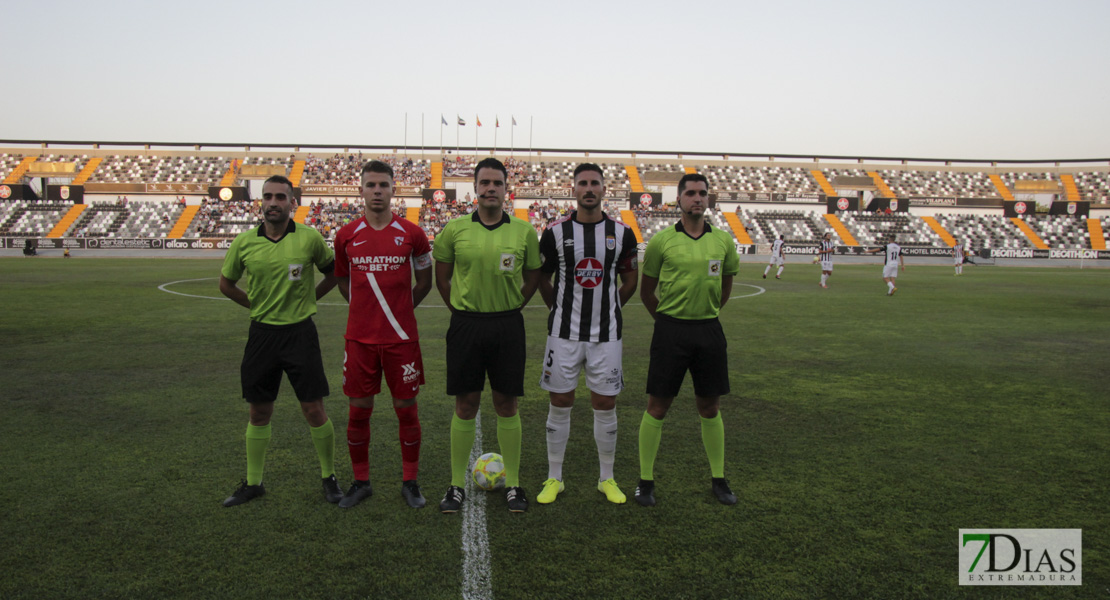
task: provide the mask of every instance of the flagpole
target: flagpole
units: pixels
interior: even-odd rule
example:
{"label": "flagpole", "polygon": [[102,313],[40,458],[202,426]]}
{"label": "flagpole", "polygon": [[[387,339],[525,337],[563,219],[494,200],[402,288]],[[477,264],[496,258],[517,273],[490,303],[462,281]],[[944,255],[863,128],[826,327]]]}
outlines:
{"label": "flagpole", "polygon": [[442,160],[443,154],[443,127],[445,120],[441,114],[440,137],[440,146],[439,153]]}
{"label": "flagpole", "polygon": [[456,157],[459,153],[459,140],[460,120],[457,114],[456,125]]}
{"label": "flagpole", "polygon": [[494,135],[493,154],[496,155],[497,147],[497,135],[499,127],[499,118],[495,114],[495,126]]}
{"label": "flagpole", "polygon": [[531,160],[533,144],[532,146],[532,137],[534,121],[534,117],[530,115],[530,123],[529,146],[529,160]]}
{"label": "flagpole", "polygon": [[407,111],[405,114],[405,120],[404,145],[404,149],[405,157],[408,158],[407,151]]}
{"label": "flagpole", "polygon": [[475,162],[478,162],[478,149],[477,151],[478,143],[478,132],[480,128],[480,121],[476,113],[475,124],[475,143],[474,150]]}
{"label": "flagpole", "polygon": [[424,120],[424,114],[422,111],[421,120],[421,160],[423,160],[425,151],[424,148],[424,129],[425,125]]}
{"label": "flagpole", "polygon": [[511,146],[510,157],[512,159],[515,148],[515,128],[516,124],[515,119],[515,115],[511,115]]}

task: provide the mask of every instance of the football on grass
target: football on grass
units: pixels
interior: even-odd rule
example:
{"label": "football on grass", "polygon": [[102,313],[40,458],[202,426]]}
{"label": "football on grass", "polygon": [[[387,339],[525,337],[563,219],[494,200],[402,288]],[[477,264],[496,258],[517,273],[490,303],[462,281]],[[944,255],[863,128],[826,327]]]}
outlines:
{"label": "football on grass", "polygon": [[487,452],[474,461],[474,469],[470,472],[474,479],[474,485],[488,491],[492,491],[496,489],[501,489],[505,487],[505,462],[497,452]]}
{"label": "football on grass", "polygon": [[484,490],[489,491],[498,490],[504,487],[506,476],[503,458],[500,454],[494,453],[485,453],[476,460],[472,471],[472,475],[475,485]]}

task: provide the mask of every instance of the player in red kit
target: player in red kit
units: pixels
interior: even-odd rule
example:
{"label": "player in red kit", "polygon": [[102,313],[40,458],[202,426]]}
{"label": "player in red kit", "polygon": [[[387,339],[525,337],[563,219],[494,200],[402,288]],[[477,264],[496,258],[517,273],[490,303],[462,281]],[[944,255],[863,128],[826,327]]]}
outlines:
{"label": "player in red kit", "polygon": [[349,509],[371,495],[368,449],[374,398],[381,390],[383,374],[393,399],[393,408],[398,417],[403,471],[402,496],[410,507],[421,508],[426,504],[417,481],[421,435],[416,400],[424,375],[414,310],[430,291],[432,280],[432,256],[426,234],[416,225],[393,214],[391,206],[394,190],[394,172],[388,164],[375,160],[364,165],[361,175],[361,195],[365,204],[363,215],[341,228],[335,237],[336,269],[340,291],[349,303],[343,376],[343,391],[351,399],[347,437],[355,481],[338,506]]}

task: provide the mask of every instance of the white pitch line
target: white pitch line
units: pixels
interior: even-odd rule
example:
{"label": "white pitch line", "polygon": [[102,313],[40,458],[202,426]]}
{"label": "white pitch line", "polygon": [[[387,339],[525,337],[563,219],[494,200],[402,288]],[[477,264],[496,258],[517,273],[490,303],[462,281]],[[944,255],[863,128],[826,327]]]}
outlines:
{"label": "white pitch line", "polygon": [[[471,477],[467,477],[465,492],[468,499],[462,505],[462,529],[461,538],[463,555],[462,570],[462,597],[467,600],[492,600],[492,567],[488,542],[486,515],[486,493],[475,486]],[[475,418],[475,438],[468,465],[473,464],[482,453],[482,439],[480,413]]]}
{"label": "white pitch line", "polygon": [[[165,283],[158,286],[158,290],[177,295],[195,298],[219,300],[230,300],[226,297],[208,296],[184,293],[167,289],[169,286],[181,283],[219,279],[215,277],[181,280]],[[734,283],[734,287],[739,286],[754,288],[757,292],[741,295],[731,295],[729,299],[739,299],[757,296],[766,292],[766,289],[756,285],[740,283]],[[323,302],[317,301],[317,305],[324,306],[347,306],[346,302],[340,303]],[[443,305],[430,305],[424,304],[416,308],[447,308]],[[530,304],[524,308],[548,308],[540,304]],[[643,306],[639,303],[629,302],[624,306]]]}

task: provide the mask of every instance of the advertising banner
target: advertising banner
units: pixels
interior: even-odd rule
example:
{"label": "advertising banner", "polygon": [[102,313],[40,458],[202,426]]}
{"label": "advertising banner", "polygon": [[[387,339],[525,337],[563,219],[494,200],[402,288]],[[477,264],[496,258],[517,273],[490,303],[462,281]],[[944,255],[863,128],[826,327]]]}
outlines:
{"label": "advertising banner", "polygon": [[176,182],[157,182],[145,184],[145,192],[152,194],[207,194],[211,185],[207,182],[192,183]]}
{"label": "advertising banner", "polygon": [[662,193],[651,193],[645,192],[641,193],[635,192],[629,192],[629,198],[630,206],[634,208],[650,209],[658,207],[662,205]]}
{"label": "advertising banner", "polygon": [[[209,197],[214,200],[231,201],[248,201],[249,199],[247,188],[240,186],[209,186],[208,191]],[[295,188],[294,190],[294,196],[299,197]]]}
{"label": "advertising banner", "polygon": [[908,212],[909,201],[905,199],[893,198],[886,198],[874,197],[866,208],[866,212],[886,212],[888,208],[892,213],[901,212]]}
{"label": "advertising banner", "polygon": [[360,196],[360,187],[356,185],[333,185],[311,184],[306,184],[301,187],[303,196]]}
{"label": "advertising banner", "polygon": [[422,196],[425,203],[431,202],[438,203],[449,201],[454,201],[456,198],[456,189],[424,189],[422,192]]}
{"label": "advertising banner", "polygon": [[1030,201],[1017,200],[1019,201],[1004,201],[1003,206],[1004,216],[1009,218],[1035,214],[1036,204]]}
{"label": "advertising banner", "polygon": [[31,200],[38,199],[38,196],[30,185],[24,184],[0,184],[0,200]]}
{"label": "advertising banner", "polygon": [[[570,188],[554,187],[540,187],[531,186],[527,187],[517,187],[512,190],[516,198],[525,199],[572,198],[572,191]],[[624,199],[623,195],[618,198]]]}
{"label": "advertising banner", "polygon": [[1085,218],[1089,218],[1090,210],[1090,202],[1086,201],[1056,201],[1051,204],[1049,214],[1056,215],[1067,215]]}
{"label": "advertising banner", "polygon": [[54,201],[67,202],[75,204],[84,204],[84,187],[80,185],[47,185],[47,199]]}
{"label": "advertising banner", "polygon": [[831,214],[846,211],[859,211],[859,199],[856,197],[842,196],[826,196],[827,212]]}

